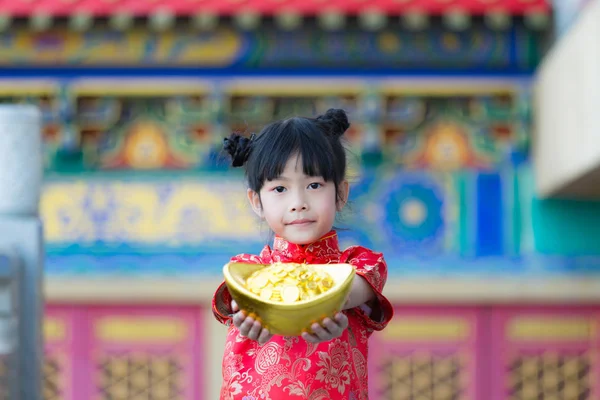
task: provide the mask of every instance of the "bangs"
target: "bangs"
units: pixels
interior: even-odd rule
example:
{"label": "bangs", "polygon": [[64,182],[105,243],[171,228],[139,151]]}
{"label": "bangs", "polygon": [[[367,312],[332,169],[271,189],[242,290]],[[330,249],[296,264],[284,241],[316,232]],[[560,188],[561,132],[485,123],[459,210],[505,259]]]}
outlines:
{"label": "bangs", "polygon": [[334,162],[336,158],[331,145],[323,133],[317,129],[311,121],[305,118],[294,118],[289,120],[274,123],[266,127],[263,132],[256,140],[262,142],[256,151],[252,155],[253,162],[249,163],[247,172],[250,186],[253,190],[259,191],[266,181],[275,180],[281,176],[289,160],[299,156],[302,160],[302,169],[304,174],[308,176],[321,177],[326,181],[337,182],[343,178],[338,176]]}

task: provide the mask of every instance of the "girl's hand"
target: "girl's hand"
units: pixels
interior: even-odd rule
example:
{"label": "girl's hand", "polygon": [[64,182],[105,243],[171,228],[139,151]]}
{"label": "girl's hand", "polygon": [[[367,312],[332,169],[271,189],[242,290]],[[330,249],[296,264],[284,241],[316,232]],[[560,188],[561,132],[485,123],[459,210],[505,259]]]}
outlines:
{"label": "girl's hand", "polygon": [[267,343],[273,335],[269,333],[268,329],[263,328],[260,322],[251,317],[246,315],[244,311],[240,311],[236,302],[232,300],[231,306],[234,314],[232,320],[234,325],[239,331],[241,335],[250,339],[257,341],[261,344]]}
{"label": "girl's hand", "polygon": [[348,319],[346,315],[342,313],[337,313],[333,319],[329,318],[325,318],[322,322],[322,326],[316,323],[312,325],[313,335],[306,332],[302,333],[302,337],[308,342],[313,343],[317,343],[329,341],[337,337],[341,336],[348,326]]}

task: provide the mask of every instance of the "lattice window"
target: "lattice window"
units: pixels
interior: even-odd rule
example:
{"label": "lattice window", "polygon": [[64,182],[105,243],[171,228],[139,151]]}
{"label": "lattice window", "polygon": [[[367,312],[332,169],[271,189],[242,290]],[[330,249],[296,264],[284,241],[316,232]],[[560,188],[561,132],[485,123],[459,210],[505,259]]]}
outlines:
{"label": "lattice window", "polygon": [[544,353],[536,355],[518,355],[509,366],[509,399],[514,400],[536,400],[540,399],[567,400],[591,400],[590,382],[591,378],[590,369],[591,369],[589,356],[585,353],[571,354]]}
{"label": "lattice window", "polygon": [[456,354],[405,354],[403,355],[395,355],[381,363],[380,375],[384,382],[380,392],[381,399],[400,400],[460,400],[465,399],[464,392],[465,392],[463,375],[465,372],[462,366],[460,356]]}
{"label": "lattice window", "polygon": [[183,400],[183,390],[182,386],[183,376],[183,369],[180,361],[173,355],[166,355],[114,354],[103,357],[98,364],[98,370],[100,377],[99,400]]}
{"label": "lattice window", "polygon": [[[46,356],[42,371],[43,377],[42,393],[44,400],[62,400],[62,393],[59,385],[61,369],[58,360],[48,356]],[[0,357],[0,400],[10,400],[8,391],[9,367],[9,359],[6,357]]]}
{"label": "lattice window", "polygon": [[8,357],[3,355],[4,356],[0,356],[0,400],[9,400],[9,387],[8,385],[10,377],[8,367],[9,369],[9,361]]}
{"label": "lattice window", "polygon": [[42,372],[43,379],[42,392],[44,400],[61,400],[63,397],[60,382],[61,374],[62,370],[59,359],[50,355],[46,354]]}

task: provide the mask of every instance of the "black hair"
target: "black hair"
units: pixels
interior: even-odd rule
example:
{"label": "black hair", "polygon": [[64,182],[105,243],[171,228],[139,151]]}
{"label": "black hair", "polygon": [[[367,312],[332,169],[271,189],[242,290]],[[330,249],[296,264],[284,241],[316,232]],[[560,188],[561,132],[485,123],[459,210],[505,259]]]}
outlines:
{"label": "black hair", "polygon": [[341,141],[342,136],[350,125],[345,111],[338,109],[329,109],[326,113],[315,118],[295,117],[274,122],[264,127],[261,132],[248,138],[233,132],[228,138],[224,139],[224,149],[232,157],[232,167],[240,167],[245,166],[247,181],[250,189],[259,193],[265,182],[278,178],[282,173],[290,157],[298,154],[302,159],[304,173],[309,176],[321,176],[325,181],[334,183],[337,195],[337,201],[341,200],[339,188],[346,176],[346,153]]}

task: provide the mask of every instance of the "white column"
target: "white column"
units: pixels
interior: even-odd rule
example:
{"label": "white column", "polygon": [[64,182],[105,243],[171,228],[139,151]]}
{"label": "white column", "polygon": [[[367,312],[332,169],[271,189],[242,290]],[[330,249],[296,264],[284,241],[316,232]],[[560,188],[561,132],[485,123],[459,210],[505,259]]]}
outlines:
{"label": "white column", "polygon": [[3,343],[0,350],[8,351],[9,368],[8,375],[15,378],[9,381],[12,398],[23,400],[41,400],[41,367],[43,359],[42,326],[43,301],[42,296],[43,243],[41,222],[38,217],[39,202],[43,172],[42,157],[41,114],[35,107],[22,105],[0,105],[0,259],[5,259],[0,264],[0,305],[0,339]]}
{"label": "white column", "polygon": [[37,216],[43,170],[42,159],[41,115],[38,109],[32,106],[22,105],[0,105],[0,215],[22,215]]}

